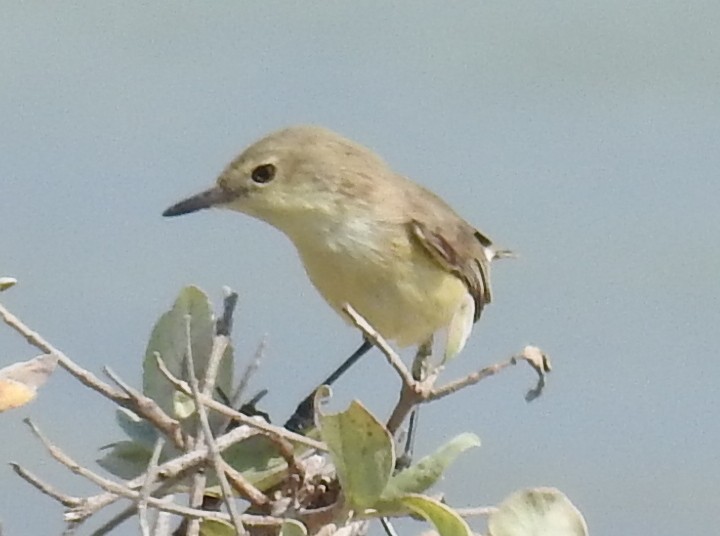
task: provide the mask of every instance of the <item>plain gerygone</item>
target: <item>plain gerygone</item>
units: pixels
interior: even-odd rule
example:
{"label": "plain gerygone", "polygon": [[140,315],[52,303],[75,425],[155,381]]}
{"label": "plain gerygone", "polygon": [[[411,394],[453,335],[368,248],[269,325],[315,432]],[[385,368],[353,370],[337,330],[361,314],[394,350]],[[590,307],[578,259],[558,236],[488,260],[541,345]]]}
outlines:
{"label": "plain gerygone", "polygon": [[295,245],[311,281],[332,308],[344,317],[343,308],[348,303],[385,338],[401,346],[431,344],[435,333],[446,328],[447,336],[443,353],[445,360],[461,351],[484,306],[491,301],[490,262],[508,252],[495,249],[487,237],[464,220],[447,204],[433,193],[391,170],[384,161],[368,149],[324,128],[313,126],[295,126],[273,133],[251,145],[228,165],[212,188],[179,202],[166,210],[163,216],[174,216],[212,207],[220,207],[244,213],[269,223],[284,233]]}

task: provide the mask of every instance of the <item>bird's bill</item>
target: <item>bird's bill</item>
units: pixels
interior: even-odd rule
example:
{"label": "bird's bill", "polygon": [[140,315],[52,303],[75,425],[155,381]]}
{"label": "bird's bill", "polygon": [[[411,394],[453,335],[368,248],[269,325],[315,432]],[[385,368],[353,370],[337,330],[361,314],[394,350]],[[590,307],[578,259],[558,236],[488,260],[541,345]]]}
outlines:
{"label": "bird's bill", "polygon": [[163,216],[170,217],[182,215],[213,207],[219,205],[232,201],[235,197],[232,193],[224,190],[216,186],[200,193],[185,199],[171,206],[163,212]]}

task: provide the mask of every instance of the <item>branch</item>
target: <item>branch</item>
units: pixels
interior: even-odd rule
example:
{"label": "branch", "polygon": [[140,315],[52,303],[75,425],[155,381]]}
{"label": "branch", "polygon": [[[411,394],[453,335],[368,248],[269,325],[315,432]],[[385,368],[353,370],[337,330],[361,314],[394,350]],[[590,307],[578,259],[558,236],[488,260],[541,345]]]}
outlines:
{"label": "branch", "polygon": [[[293,443],[297,443],[322,452],[327,452],[328,448],[324,443],[270,424],[263,420],[248,416],[219,402],[212,398],[201,395],[201,401],[208,408],[225,415],[241,423],[263,432],[271,438],[279,438],[287,440]],[[192,391],[189,385],[184,381],[177,378],[169,370],[160,356],[156,352],[155,356],[159,369],[168,380],[179,390],[188,396],[192,396]]]}
{"label": "branch", "polygon": [[182,430],[179,421],[171,417],[152,399],[146,396],[125,382],[109,367],[105,366],[103,370],[106,375],[123,390],[127,397],[127,402],[124,406],[136,413],[138,416],[150,422],[163,433],[172,440],[176,447],[184,449],[186,441],[182,434]]}
{"label": "branch", "polygon": [[106,397],[124,406],[126,400],[122,393],[118,391],[75,363],[61,351],[48,342],[40,335],[32,330],[18,318],[14,315],[0,303],[0,316],[5,323],[25,338],[28,343],[45,353],[49,353],[57,355],[59,364],[84,385],[91,388]]}
{"label": "branch", "polygon": [[[208,449],[209,456],[213,463],[218,480],[222,491],[222,495],[237,534],[242,535],[247,534],[233,500],[233,495],[222,466],[222,458],[215,442],[209,422],[206,409],[200,398],[200,391],[194,369],[194,363],[190,343],[190,318],[188,314],[187,321],[188,351],[186,356],[188,375],[200,423]],[[204,382],[203,393],[206,397],[212,391],[219,363],[227,347],[228,341],[227,336],[216,336],[207,369],[207,373]]]}
{"label": "branch", "polygon": [[390,364],[400,377],[404,384],[411,385],[414,381],[411,373],[398,355],[378,332],[358,313],[354,309],[351,305],[347,304],[343,307],[343,311],[348,315],[355,326],[363,332],[364,336],[384,354]]}
{"label": "branch", "polygon": [[[145,475],[124,484],[120,484],[99,475],[80,465],[58,447],[51,443],[30,420],[25,421],[53,458],[70,469],[74,473],[84,477],[104,489],[115,498],[124,497],[137,502],[143,498],[142,493],[131,488],[141,486],[146,479]],[[213,519],[225,521],[231,521],[230,516],[221,512],[209,511],[184,507],[151,496],[146,498],[148,505],[161,510],[196,519]],[[268,516],[262,516],[245,514],[240,516],[243,523],[252,526],[277,526],[283,523],[285,519]],[[49,487],[25,470],[18,466],[16,472],[44,493]],[[228,436],[234,435],[233,439],[241,440],[243,436],[234,430],[221,438],[222,442],[218,441],[218,448],[223,449],[234,443],[229,443]],[[208,453],[207,449],[203,449],[186,454],[183,458],[198,458],[203,462]],[[79,521],[88,516],[74,516],[68,513],[65,519],[69,521]],[[67,496],[56,493],[45,493],[61,501],[66,500]],[[163,467],[170,464],[164,464],[157,467],[157,474],[163,476]],[[91,497],[78,502],[86,503],[95,499]],[[70,503],[74,504],[77,498],[70,498]],[[178,459],[172,461],[177,465]]]}
{"label": "branch", "polygon": [[90,372],[78,365],[61,351],[48,342],[37,333],[33,331],[17,317],[0,304],[0,316],[5,323],[25,338],[28,343],[44,352],[56,355],[61,366],[84,385],[94,390],[119,405],[135,412],[154,423],[170,437],[176,445],[181,445],[183,440],[178,423],[166,415],[156,403],[147,397],[135,398],[115,389]]}
{"label": "branch", "polygon": [[[398,355],[375,329],[347,303],[343,309],[357,328],[361,330],[365,337],[381,350],[402,381],[400,396],[385,426],[391,434],[395,434],[414,406],[442,398],[469,386],[477,384],[482,380],[497,373],[520,360],[524,360],[531,365],[538,375],[538,384],[526,394],[526,400],[531,401],[540,395],[545,384],[545,375],[552,369],[548,358],[538,347],[526,346],[521,353],[513,356],[506,361],[489,366],[438,388],[433,387],[437,377],[437,370],[423,379],[415,379]],[[428,352],[427,344],[419,345],[415,362],[419,367]],[[422,375],[418,369],[418,376]]]}
{"label": "branch", "polygon": [[137,505],[137,509],[141,531],[143,536],[150,536],[150,529],[149,522],[147,518],[147,500],[151,496],[152,486],[157,476],[157,467],[160,455],[165,443],[164,437],[159,437],[156,441],[145,475],[145,480],[140,490],[140,497]]}
{"label": "branch", "polygon": [[15,473],[40,491],[44,494],[49,496],[59,502],[67,508],[71,508],[76,507],[82,504],[83,499],[61,493],[26,469],[14,462],[10,462],[9,464]]}
{"label": "branch", "polygon": [[[206,461],[208,454],[207,446],[205,446],[159,465],[157,469],[158,478],[165,483],[174,479],[180,479]],[[121,497],[112,491],[85,498],[83,504],[65,513],[66,521],[81,521],[92,515],[101,509],[117,501]],[[222,451],[239,442],[248,439],[259,432],[250,428],[236,428],[217,438],[216,442],[219,450]],[[127,482],[126,486],[130,489],[139,489],[145,481],[145,474]]]}

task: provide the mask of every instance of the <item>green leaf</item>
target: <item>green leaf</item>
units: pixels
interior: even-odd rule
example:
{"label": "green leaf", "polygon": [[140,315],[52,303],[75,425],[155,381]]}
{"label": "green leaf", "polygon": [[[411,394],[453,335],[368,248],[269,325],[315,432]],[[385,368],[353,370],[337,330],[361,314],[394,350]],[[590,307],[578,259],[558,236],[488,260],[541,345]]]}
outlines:
{"label": "green leaf", "polygon": [[295,520],[288,520],[283,523],[279,536],[307,536],[307,530],[305,526],[301,523]]}
{"label": "green leaf", "polygon": [[563,493],[553,488],[537,488],[518,491],[503,501],[496,512],[491,515],[488,520],[488,528],[490,536],[587,536],[587,526],[582,515]]}
{"label": "green leaf", "polygon": [[107,471],[116,476],[123,479],[128,480],[136,477],[143,473],[146,469],[152,454],[152,450],[139,443],[131,441],[123,441],[111,445],[112,449],[108,454],[97,460],[98,464]]}
{"label": "green leaf", "polygon": [[[187,349],[186,324],[186,316],[190,315],[190,326],[191,346],[196,375],[201,382],[211,354],[215,329],[215,323],[208,297],[198,287],[188,286],[181,291],[171,310],[162,315],[154,327],[145,354],[143,380],[143,392],[158,403],[162,409],[170,415],[174,415],[176,389],[159,370],[155,357],[156,352],[160,355],[171,373],[176,377],[187,380],[185,372],[185,357]],[[232,348],[229,346],[220,364],[217,376],[216,385],[225,392],[232,392],[233,366]]]}
{"label": "green leaf", "polygon": [[400,501],[405,507],[432,523],[440,536],[472,536],[472,532],[463,518],[448,506],[436,500],[426,496],[413,494],[401,498]]}
{"label": "green leaf", "polygon": [[151,449],[153,448],[158,436],[156,429],[151,424],[137,416],[135,413],[125,408],[120,408],[116,410],[116,421],[129,438],[142,445]]}
{"label": "green leaf", "polygon": [[175,417],[181,420],[187,419],[195,413],[196,409],[195,402],[193,398],[180,391],[176,391],[173,395],[173,404]]}
{"label": "green leaf", "polygon": [[287,475],[287,464],[277,451],[277,447],[267,436],[255,435],[226,449],[223,453],[223,457],[232,467],[238,471],[252,484],[263,491],[278,484]]}
{"label": "green leaf", "polygon": [[360,510],[370,507],[377,502],[386,486],[393,470],[395,461],[394,444],[391,436],[382,424],[365,408],[358,401],[353,401],[346,411],[331,415],[319,415],[319,421],[321,438],[327,445],[334,463],[343,492],[350,508]]}
{"label": "green leaf", "polygon": [[447,468],[456,458],[460,454],[470,448],[480,446],[480,440],[475,434],[465,433],[457,436],[444,445],[433,454],[422,459],[410,467],[392,476],[382,494],[382,501],[392,501],[410,493],[422,493],[437,482]]}
{"label": "green leaf", "polygon": [[234,526],[226,521],[211,519],[203,519],[200,524],[200,536],[236,536],[236,532]]}

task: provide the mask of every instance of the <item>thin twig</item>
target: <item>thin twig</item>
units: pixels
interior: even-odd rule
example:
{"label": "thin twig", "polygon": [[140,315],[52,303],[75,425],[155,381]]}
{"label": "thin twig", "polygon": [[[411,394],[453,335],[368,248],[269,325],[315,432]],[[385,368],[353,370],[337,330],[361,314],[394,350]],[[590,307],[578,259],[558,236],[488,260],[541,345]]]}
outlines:
{"label": "thin twig", "polygon": [[[25,419],[34,434],[48,451],[53,458],[70,469],[74,473],[84,477],[112,494],[130,499],[137,502],[141,499],[141,493],[130,488],[130,483],[121,484],[103,477],[83,467],[48,440],[32,421]],[[203,510],[185,507],[178,505],[151,496],[147,498],[148,505],[161,510],[196,519],[215,519],[225,521],[231,521],[230,516],[221,512]],[[285,520],[269,516],[260,516],[244,514],[241,518],[243,523],[252,526],[272,526],[281,525]],[[188,454],[196,455],[202,452],[196,451]],[[145,481],[144,474],[138,485]],[[202,460],[208,455],[206,448]],[[157,474],[161,474],[160,467],[159,465]],[[77,521],[69,517],[68,521]]]}
{"label": "thin twig", "polygon": [[[103,536],[110,533],[117,527],[132,516],[136,514],[138,504],[132,504],[114,516],[93,532],[91,536]],[[163,481],[152,493],[151,496],[157,498],[162,498],[165,500],[171,500],[172,495],[167,495],[175,488],[179,481],[185,478],[184,474]],[[156,519],[155,533],[163,534],[157,530],[158,519]],[[131,486],[128,482],[128,488],[135,489],[135,486]]]}
{"label": "thin twig", "polygon": [[83,499],[65,494],[60,492],[50,485],[44,482],[38,477],[18,464],[11,461],[9,464],[15,473],[40,491],[44,494],[49,496],[59,502],[64,506],[68,508],[76,507],[83,503]]}
{"label": "thin twig", "polygon": [[515,355],[506,361],[487,366],[480,370],[469,374],[465,377],[451,382],[441,387],[431,391],[423,402],[437,400],[454,393],[464,388],[478,383],[486,378],[494,375],[508,367],[516,364],[517,361]]}
{"label": "thin twig", "polygon": [[[198,415],[204,436],[204,440],[208,447],[209,455],[213,463],[225,503],[233,523],[236,533],[241,535],[246,533],[235,504],[232,492],[221,463],[222,458],[213,437],[208,418],[207,411],[201,400],[197,377],[196,378],[192,353],[189,348],[186,356],[188,376]],[[210,361],[207,368],[208,372],[203,387],[205,397],[211,392],[214,384],[214,377],[217,371],[217,365],[224,354],[228,342],[226,336],[215,336]],[[187,334],[190,338],[189,316]]]}
{"label": "thin twig", "polygon": [[[264,338],[258,346],[253,356],[253,359],[248,363],[240,377],[240,381],[231,398],[230,405],[233,409],[240,407],[243,397],[251,378],[258,369],[263,358],[266,346],[266,342]],[[226,415],[218,424],[218,430],[224,430],[233,418]]]}
{"label": "thin twig", "polygon": [[[324,443],[287,430],[283,428],[269,424],[263,420],[248,416],[213,399],[201,395],[201,400],[206,407],[230,417],[239,422],[266,433],[272,438],[276,437],[283,438],[294,443],[298,443],[323,452],[327,452],[327,447]],[[155,354],[156,361],[161,372],[176,388],[189,396],[193,395],[190,387],[186,382],[175,377],[165,364],[162,358],[157,354]]]}
{"label": "thin twig", "polygon": [[253,506],[262,507],[268,504],[270,500],[264,493],[254,486],[238,471],[229,464],[220,456],[220,465],[228,480],[228,482],[238,493],[242,497],[250,502]]}
{"label": "thin twig", "polygon": [[141,531],[144,536],[150,536],[150,527],[147,515],[147,501],[151,494],[153,484],[157,476],[157,467],[160,455],[165,443],[164,437],[158,437],[155,443],[155,445],[145,473],[146,478],[140,490],[140,498],[137,504],[137,509]]}
{"label": "thin twig", "polygon": [[[192,476],[192,482],[189,494],[189,506],[193,508],[200,508],[203,504],[207,478],[205,471],[196,471]],[[190,314],[185,315],[186,349],[185,355],[186,373],[189,377],[195,378],[193,355],[192,349],[191,324],[192,318]],[[210,448],[205,439],[206,439],[200,422],[198,422],[197,429],[194,440],[188,440],[187,450],[208,446],[208,459],[210,459]],[[199,536],[200,530],[200,524],[199,519],[188,519],[185,534],[188,536]],[[196,411],[200,410],[196,401]],[[197,378],[195,383],[197,386]]]}
{"label": "thin twig", "polygon": [[409,385],[413,385],[414,381],[411,373],[398,355],[385,340],[360,314],[356,312],[352,306],[346,304],[343,308],[344,312],[348,315],[355,326],[362,331],[366,338],[376,346],[385,356],[390,364],[397,372],[404,384]]}
{"label": "thin twig", "polygon": [[230,343],[229,337],[222,335],[216,335],[213,339],[213,345],[203,381],[201,392],[201,394],[207,397],[211,396],[213,391],[220,363]]}
{"label": "thin twig", "polygon": [[264,357],[267,344],[267,340],[263,338],[254,352],[252,360],[248,363],[240,377],[240,381],[232,397],[231,404],[234,407],[238,407],[242,401],[242,398],[251,378],[257,371]]}
{"label": "thin twig", "polygon": [[[206,462],[208,454],[207,445],[158,466],[157,471],[158,477],[163,480],[164,484],[174,479],[178,479],[192,471],[199,465]],[[92,515],[101,509],[112,504],[121,497],[116,493],[106,492],[83,499],[83,504],[68,511],[65,515],[66,521],[81,521]],[[257,430],[250,428],[236,428],[221,436],[216,439],[217,446],[222,451],[241,441],[258,434]],[[131,490],[141,488],[146,476],[142,475],[127,482],[126,486]]]}
{"label": "thin twig", "polygon": [[98,392],[104,396],[122,405],[127,401],[121,392],[114,389],[108,384],[104,382],[88,371],[79,366],[75,363],[66,355],[47,341],[39,334],[31,329],[2,305],[0,303],[0,316],[5,323],[25,338],[28,343],[45,353],[49,353],[57,355],[59,364],[84,385]]}
{"label": "thin twig", "polygon": [[131,386],[123,380],[109,367],[105,366],[102,371],[125,392],[129,403],[124,405],[132,410],[141,417],[147,420],[172,440],[176,447],[183,449],[185,446],[185,441],[179,421],[171,417],[152,399],[144,395],[139,391]]}
{"label": "thin twig", "polygon": [[472,507],[468,508],[454,508],[455,512],[463,518],[487,516],[492,514],[499,509],[496,507]]}

